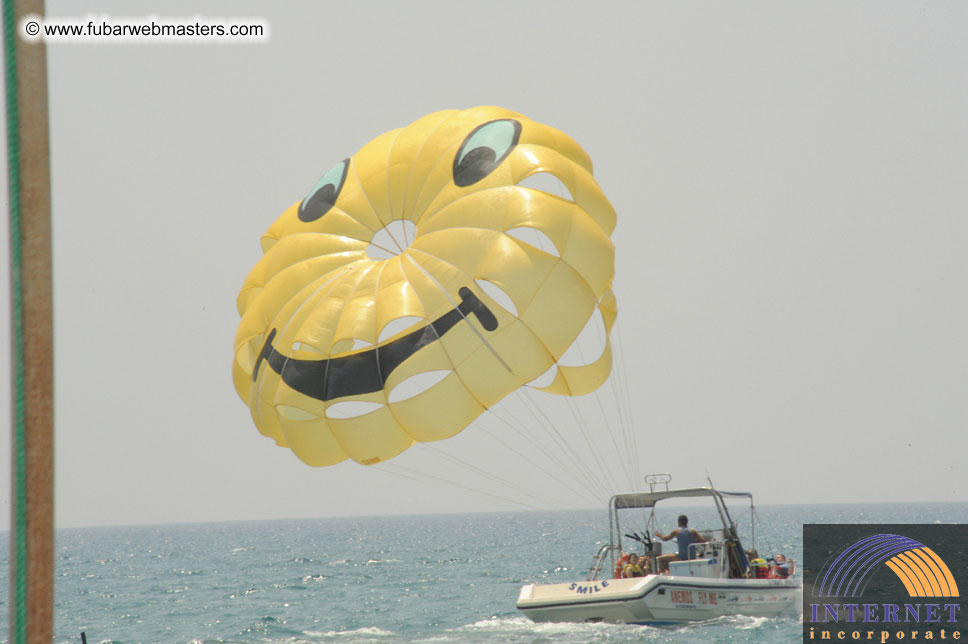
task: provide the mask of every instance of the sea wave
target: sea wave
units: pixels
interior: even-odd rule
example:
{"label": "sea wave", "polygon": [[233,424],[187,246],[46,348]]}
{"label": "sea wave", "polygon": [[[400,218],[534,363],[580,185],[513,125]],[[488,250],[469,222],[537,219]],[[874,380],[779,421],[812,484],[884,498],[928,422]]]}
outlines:
{"label": "sea wave", "polygon": [[394,632],[371,626],[345,630],[336,630],[323,632],[315,631],[305,631],[305,636],[313,638],[313,642],[341,641],[339,642],[350,641],[355,643],[364,644],[365,642],[378,641],[382,642],[389,638],[397,636]]}
{"label": "sea wave", "polygon": [[511,644],[576,644],[588,642],[646,642],[659,641],[663,634],[659,629],[634,625],[603,623],[535,623],[523,617],[491,617],[468,624],[425,639],[414,640],[420,644],[483,644],[489,642],[499,641]]}

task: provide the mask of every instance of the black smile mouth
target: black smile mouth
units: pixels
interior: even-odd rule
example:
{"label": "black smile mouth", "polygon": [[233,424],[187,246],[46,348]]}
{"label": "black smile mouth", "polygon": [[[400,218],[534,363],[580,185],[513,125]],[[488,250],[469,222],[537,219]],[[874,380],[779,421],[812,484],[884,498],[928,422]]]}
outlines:
{"label": "black smile mouth", "polygon": [[467,287],[461,287],[458,292],[461,300],[460,304],[431,323],[387,344],[349,355],[317,360],[297,359],[280,354],[272,345],[278,329],[272,329],[268,335],[253,370],[253,382],[257,377],[263,360],[275,371],[290,388],[316,400],[327,401],[342,397],[375,392],[383,388],[387,378],[396,368],[422,348],[440,339],[451,329],[470,315],[474,315],[485,330],[494,331],[498,326],[496,317],[484,303]]}

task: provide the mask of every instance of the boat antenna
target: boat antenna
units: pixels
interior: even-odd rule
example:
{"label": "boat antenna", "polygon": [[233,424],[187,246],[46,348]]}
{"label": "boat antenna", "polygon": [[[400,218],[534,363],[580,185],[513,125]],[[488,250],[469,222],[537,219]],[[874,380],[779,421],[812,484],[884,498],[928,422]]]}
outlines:
{"label": "boat antenna", "polygon": [[669,491],[669,484],[671,480],[671,475],[667,473],[655,473],[646,475],[644,479],[649,488],[650,493],[655,492],[657,487],[661,485],[665,487],[665,491]]}
{"label": "boat antenna", "polygon": [[715,489],[715,488],[707,469],[707,480],[711,488]]}

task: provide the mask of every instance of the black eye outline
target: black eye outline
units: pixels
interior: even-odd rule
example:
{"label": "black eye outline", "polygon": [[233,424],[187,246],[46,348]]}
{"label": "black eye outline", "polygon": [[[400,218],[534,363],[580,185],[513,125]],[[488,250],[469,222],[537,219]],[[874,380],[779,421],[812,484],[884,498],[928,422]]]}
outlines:
{"label": "black eye outline", "polygon": [[[521,123],[513,119],[499,119],[482,124],[474,129],[465,139],[454,157],[453,174],[455,184],[460,187],[464,187],[474,184],[489,175],[511,152],[518,144],[522,128]],[[498,142],[501,147],[494,147],[488,140],[487,132],[482,132],[486,128],[494,130],[495,124],[504,124],[509,123],[514,127],[510,142],[502,141]],[[507,138],[503,126],[500,131],[494,132],[497,136]],[[471,145],[475,146],[468,149]]]}
{"label": "black eye outline", "polygon": [[[298,212],[298,218],[305,223],[310,223],[316,221],[326,214],[334,205],[345,182],[350,161],[347,157],[325,173],[300,204]],[[334,183],[334,174],[337,170],[341,171],[338,183]]]}

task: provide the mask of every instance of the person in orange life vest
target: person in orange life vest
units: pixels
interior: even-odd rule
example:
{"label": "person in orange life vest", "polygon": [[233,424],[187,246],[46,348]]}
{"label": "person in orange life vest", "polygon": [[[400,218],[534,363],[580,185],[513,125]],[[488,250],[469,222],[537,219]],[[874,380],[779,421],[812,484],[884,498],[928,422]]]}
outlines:
{"label": "person in orange life vest", "polygon": [[775,558],[775,566],[772,572],[773,577],[778,578],[787,578],[790,573],[790,563],[788,562],[783,554],[777,554]]}

